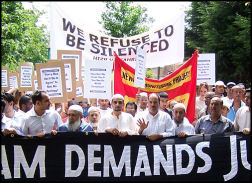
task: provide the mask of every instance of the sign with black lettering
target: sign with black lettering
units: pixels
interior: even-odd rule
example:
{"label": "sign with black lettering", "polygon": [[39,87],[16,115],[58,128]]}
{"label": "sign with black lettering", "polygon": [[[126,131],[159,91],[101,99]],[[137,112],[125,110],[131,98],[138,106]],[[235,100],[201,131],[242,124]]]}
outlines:
{"label": "sign with black lettering", "polygon": [[32,76],[34,71],[34,67],[32,62],[19,62],[19,68],[20,76],[19,91],[31,91],[33,88],[33,80]]}
{"label": "sign with black lettering", "polygon": [[135,74],[134,81],[134,86],[136,87],[145,88],[145,81],[146,71],[145,67],[146,63],[146,52],[142,49],[138,47],[137,49],[136,62]]}
{"label": "sign with black lettering", "polygon": [[9,86],[10,88],[8,89],[18,88],[16,89],[20,88],[18,86],[19,81],[18,83],[19,79],[19,74],[16,72],[13,72],[9,73]]}
{"label": "sign with black lettering", "polygon": [[9,71],[8,67],[2,66],[1,75],[1,86],[2,90],[9,90],[9,83],[8,79]]}
{"label": "sign with black lettering", "polygon": [[59,132],[56,136],[48,135],[43,138],[34,137],[30,138],[18,136],[16,137],[2,136],[1,139],[1,179],[3,182],[16,181],[46,181],[69,182],[85,182],[89,181],[100,182],[122,181],[139,182],[155,182],[179,182],[183,181],[190,182],[220,182],[231,181],[236,182],[251,181],[251,135],[244,135],[238,132],[220,135],[195,135],[184,138],[170,137],[153,142],[149,141],[145,136],[139,135],[127,136],[123,138],[110,134],[100,133],[96,136],[93,132],[87,133],[75,132]]}

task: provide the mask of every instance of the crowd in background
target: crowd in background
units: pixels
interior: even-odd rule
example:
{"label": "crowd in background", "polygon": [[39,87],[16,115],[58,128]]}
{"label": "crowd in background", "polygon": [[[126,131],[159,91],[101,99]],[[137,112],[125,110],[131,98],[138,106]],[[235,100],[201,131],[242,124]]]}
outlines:
{"label": "crowd in background", "polygon": [[1,94],[1,130],[3,135],[18,135],[30,137],[37,136],[42,138],[46,134],[52,134],[56,135],[59,132],[94,132],[97,136],[100,133],[109,133],[123,137],[130,135],[144,135],[151,141],[171,136],[185,137],[189,135],[200,134],[209,134],[239,131],[245,134],[250,134],[251,122],[250,88],[246,88],[243,83],[237,84],[229,81],[226,85],[223,81],[217,81],[212,88],[205,82],[201,83],[198,88],[198,94],[195,105],[195,117],[192,123],[185,117],[187,109],[185,105],[175,100],[169,100],[169,96],[166,92],[154,93],[149,94],[142,92],[136,94],[136,102],[128,102],[126,105],[124,98],[121,94],[116,94],[110,99],[97,99],[97,102],[91,102],[87,99],[83,99],[82,101],[70,100],[66,103],[56,103],[52,104],[50,98],[46,92],[38,90],[31,94],[27,94],[14,89]]}

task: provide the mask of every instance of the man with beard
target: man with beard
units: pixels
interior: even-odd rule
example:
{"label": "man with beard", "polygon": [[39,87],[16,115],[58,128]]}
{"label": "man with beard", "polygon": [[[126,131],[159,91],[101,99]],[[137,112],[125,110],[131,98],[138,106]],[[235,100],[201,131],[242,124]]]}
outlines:
{"label": "man with beard", "polygon": [[86,122],[81,120],[83,116],[83,108],[79,105],[71,105],[68,110],[68,117],[67,122],[58,127],[58,132],[93,132],[93,128],[87,123]]}
{"label": "man with beard", "polygon": [[98,128],[97,130],[98,125],[98,121],[99,121],[101,117],[99,108],[94,106],[92,106],[88,109],[88,113],[87,118],[89,124],[90,124],[94,131],[97,136],[98,133]]}
{"label": "man with beard", "polygon": [[221,98],[217,97],[213,97],[211,100],[210,105],[210,114],[204,116],[200,118],[197,122],[195,129],[195,133],[198,134],[218,134],[228,132],[234,132],[234,127],[230,119],[227,118],[221,115],[221,110],[223,106],[223,101]]}
{"label": "man with beard", "polygon": [[125,112],[121,112],[124,106],[124,97],[120,94],[115,94],[112,98],[112,107],[113,111],[106,114],[102,117],[98,123],[98,132],[103,132],[110,133],[114,135],[117,135],[121,137],[124,137],[128,135],[138,135],[137,131],[137,127],[133,117],[131,114]]}
{"label": "man with beard", "polygon": [[23,127],[23,135],[30,137],[35,136],[41,137],[45,136],[45,134],[51,133],[56,134],[57,132],[53,129],[54,125],[56,129],[62,124],[62,121],[60,116],[58,112],[54,110],[47,110],[49,109],[51,104],[49,96],[45,91],[37,90],[32,96],[33,108],[27,112],[25,117],[23,119],[24,126]]}

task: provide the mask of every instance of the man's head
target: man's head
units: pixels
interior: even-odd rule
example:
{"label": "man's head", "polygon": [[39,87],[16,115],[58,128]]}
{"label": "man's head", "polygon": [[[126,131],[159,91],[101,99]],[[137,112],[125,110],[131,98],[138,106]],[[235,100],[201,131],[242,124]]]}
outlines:
{"label": "man's head", "polygon": [[100,109],[105,110],[109,107],[109,99],[98,99],[98,104],[99,102]]}
{"label": "man's head", "polygon": [[33,105],[32,100],[30,96],[25,95],[21,97],[19,101],[19,106],[20,110],[24,111],[22,112],[26,112],[29,111],[32,107]]}
{"label": "man's head", "polygon": [[3,96],[3,100],[4,99],[6,103],[4,111],[6,113],[15,111],[14,110],[14,100],[15,100],[13,95],[9,93],[5,93]]}
{"label": "man's head", "polygon": [[250,99],[251,95],[251,88],[247,88],[249,89],[246,89],[245,100],[246,105],[250,107],[251,107],[251,97]]}
{"label": "man's head", "polygon": [[206,93],[209,91],[209,87],[207,82],[202,82],[201,84],[200,82],[199,88],[198,92],[199,90],[199,96],[205,97]]}
{"label": "man's head", "polygon": [[176,100],[171,100],[168,105],[169,109],[172,110],[174,106],[174,105],[178,103]]}
{"label": "man's head", "polygon": [[73,123],[81,120],[81,119],[83,115],[83,110],[81,106],[79,105],[71,105],[68,110],[68,115],[69,123]]}
{"label": "man's head", "polygon": [[160,101],[160,100],[159,96],[155,93],[151,93],[149,96],[148,101],[148,107],[150,114],[154,115],[153,116],[157,114],[159,109]]}
{"label": "man's head", "polygon": [[217,81],[215,84],[215,94],[219,96],[222,96],[223,92],[224,93],[226,85],[225,87],[225,85],[223,81]]}
{"label": "man's head", "polygon": [[111,102],[112,100],[112,105],[113,111],[117,112],[121,112],[124,106],[124,97],[120,94],[115,94],[115,96],[114,94],[112,98]]}
{"label": "man's head", "polygon": [[162,92],[158,93],[158,94],[160,98],[160,108],[163,112],[165,110],[167,105],[168,99],[168,94],[165,92]]}
{"label": "man's head", "polygon": [[97,127],[97,124],[100,119],[100,111],[98,107],[92,106],[88,109],[88,114],[87,118],[89,122],[92,127]]}
{"label": "man's head", "polygon": [[145,92],[141,92],[140,94],[139,105],[141,109],[146,109],[148,102],[148,94]]}
{"label": "man's head", "polygon": [[45,91],[37,90],[32,96],[32,101],[34,105],[35,106],[40,110],[46,110],[50,108],[51,103],[48,95]]}
{"label": "man's head", "polygon": [[221,114],[226,117],[227,116],[227,112],[228,114],[230,110],[230,107],[228,103],[227,102],[223,102],[223,105],[221,110]]}
{"label": "man's head", "polygon": [[217,97],[213,97],[210,102],[210,111],[211,115],[217,116],[221,115],[221,110],[223,106],[223,100],[221,98]]}
{"label": "man's head", "polygon": [[213,92],[207,92],[205,98],[205,103],[208,107],[210,104],[210,102],[213,97],[215,93]]}
{"label": "man's head", "polygon": [[129,113],[134,117],[136,112],[137,112],[137,105],[133,102],[129,101],[126,105],[126,112]]}
{"label": "man's head", "polygon": [[178,103],[174,105],[173,110],[173,118],[176,123],[182,123],[186,113],[186,108],[184,104],[182,103]]}
{"label": "man's head", "polygon": [[231,100],[233,98],[232,87],[236,85],[234,82],[228,82],[227,84],[226,91],[227,95]]}
{"label": "man's head", "polygon": [[234,99],[234,101],[241,101],[242,97],[242,96],[244,93],[243,89],[241,89],[243,88],[237,85],[232,87],[232,91]]}

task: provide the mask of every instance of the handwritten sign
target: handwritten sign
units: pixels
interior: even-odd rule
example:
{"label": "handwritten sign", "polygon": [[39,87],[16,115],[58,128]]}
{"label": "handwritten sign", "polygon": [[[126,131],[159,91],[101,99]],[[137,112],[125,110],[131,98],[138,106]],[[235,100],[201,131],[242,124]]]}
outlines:
{"label": "handwritten sign", "polygon": [[215,53],[208,53],[204,54],[199,54],[197,65],[197,85],[200,85],[200,83],[205,82],[206,82],[210,85],[214,85],[215,83]]}
{"label": "handwritten sign", "polygon": [[15,73],[10,73],[9,76],[9,82],[10,88],[8,89],[18,88],[18,73],[13,72]]}
{"label": "handwritten sign", "polygon": [[2,90],[8,90],[9,89],[8,78],[8,68],[3,66],[2,69],[1,75],[2,73],[1,78],[1,86]]}
{"label": "handwritten sign", "polygon": [[21,62],[19,63],[20,79],[19,90],[22,91],[29,91],[33,89],[33,80],[32,76],[34,71],[32,70],[34,70],[33,63],[29,62]]}
{"label": "handwritten sign", "polygon": [[136,65],[134,81],[134,86],[136,87],[145,88],[145,72],[146,74],[145,70],[146,56],[146,51],[138,47],[137,48],[136,61]]}

